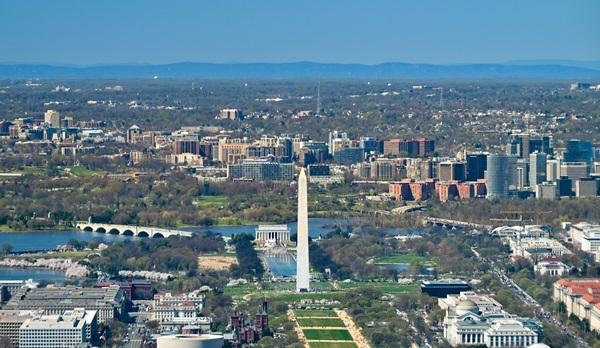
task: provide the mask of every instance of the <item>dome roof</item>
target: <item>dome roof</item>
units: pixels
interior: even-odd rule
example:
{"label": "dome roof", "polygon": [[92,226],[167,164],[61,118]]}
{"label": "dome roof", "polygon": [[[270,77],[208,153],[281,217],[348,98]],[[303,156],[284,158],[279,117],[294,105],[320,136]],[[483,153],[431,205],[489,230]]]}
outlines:
{"label": "dome roof", "polygon": [[460,301],[457,305],[457,307],[476,307],[478,308],[477,304],[474,301],[470,300],[462,300],[464,301]]}
{"label": "dome roof", "polygon": [[470,312],[473,313],[477,313],[479,312],[479,308],[477,304],[473,301],[469,300],[463,300],[458,303],[456,309],[457,314],[461,315],[466,314]]}
{"label": "dome roof", "polygon": [[527,348],[551,348],[551,347],[545,344],[541,343],[537,343],[532,345],[531,345]]}

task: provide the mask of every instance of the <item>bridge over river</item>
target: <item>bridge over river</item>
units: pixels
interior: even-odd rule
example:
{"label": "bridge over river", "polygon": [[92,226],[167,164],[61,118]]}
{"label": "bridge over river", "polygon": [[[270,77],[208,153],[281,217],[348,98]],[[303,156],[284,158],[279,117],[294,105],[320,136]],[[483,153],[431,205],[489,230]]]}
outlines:
{"label": "bridge over river", "polygon": [[484,225],[467,222],[455,220],[446,219],[431,217],[426,217],[422,219],[424,225],[433,225],[450,228],[455,227],[471,227],[481,229],[485,231],[491,231],[493,227],[489,225]]}
{"label": "bridge over river", "polygon": [[159,228],[152,227],[136,226],[111,224],[91,223],[84,221],[77,221],[76,227],[84,231],[123,235],[136,237],[157,238],[166,238],[172,236],[181,236],[190,237],[194,234],[191,232]]}

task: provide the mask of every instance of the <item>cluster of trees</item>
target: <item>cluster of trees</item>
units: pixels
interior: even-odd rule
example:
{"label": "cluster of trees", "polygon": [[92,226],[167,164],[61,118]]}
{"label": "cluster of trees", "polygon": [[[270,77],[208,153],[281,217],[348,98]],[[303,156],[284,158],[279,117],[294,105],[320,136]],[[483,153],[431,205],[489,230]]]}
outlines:
{"label": "cluster of trees", "polygon": [[216,252],[224,248],[224,243],[220,235],[209,233],[198,233],[191,237],[172,237],[165,239],[147,239],[136,242],[115,243],[103,250],[100,258],[92,259],[92,264],[107,273],[117,275],[120,270],[170,272],[190,272],[191,275],[195,275],[198,267],[198,255],[202,252]]}
{"label": "cluster of trees", "polygon": [[551,227],[555,230],[561,229],[561,222],[595,221],[600,220],[600,201],[592,198],[576,198],[556,200],[545,199],[533,200],[490,200],[482,199],[459,201],[450,201],[442,203],[432,200],[428,201],[428,209],[424,214],[435,217],[491,225],[490,218],[501,218],[518,219],[521,214],[506,214],[505,211],[549,211],[549,214],[541,214],[539,218],[534,214],[523,214],[523,223],[532,224],[540,223]]}
{"label": "cluster of trees", "polygon": [[233,276],[238,278],[243,277],[249,278],[254,277],[261,279],[265,271],[263,264],[256,251],[252,242],[254,238],[251,234],[244,233],[233,236],[230,244],[235,245],[235,249],[238,261],[238,264],[234,264],[230,266],[230,270]]}

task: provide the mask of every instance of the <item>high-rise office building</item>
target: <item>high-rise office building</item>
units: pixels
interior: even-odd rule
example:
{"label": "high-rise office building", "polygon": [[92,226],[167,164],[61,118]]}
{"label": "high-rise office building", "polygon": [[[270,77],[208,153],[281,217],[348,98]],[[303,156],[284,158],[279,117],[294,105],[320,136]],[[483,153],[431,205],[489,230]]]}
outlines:
{"label": "high-rise office building", "polygon": [[530,155],[530,168],[529,177],[530,187],[535,191],[537,185],[542,183],[546,181],[547,157],[546,153],[540,152],[535,152]]}
{"label": "high-rise office building", "polygon": [[60,116],[59,112],[53,110],[49,110],[45,112],[45,117],[44,119],[47,124],[54,128],[59,128],[60,126]]}
{"label": "high-rise office building", "polygon": [[485,179],[485,172],[487,168],[487,153],[475,153],[471,154],[466,154],[466,181],[476,181],[479,179]]}
{"label": "high-rise office building", "polygon": [[342,132],[335,130],[337,131],[330,132],[329,135],[328,143],[330,155],[334,158],[336,151],[340,150],[344,148],[349,144],[349,140],[346,132]]}
{"label": "high-rise office building", "polygon": [[547,160],[546,173],[546,177],[548,182],[554,182],[560,179],[561,173],[561,160],[559,159],[550,159],[552,160]]}
{"label": "high-rise office building", "polygon": [[565,162],[561,164],[561,177],[564,176],[568,177],[572,182],[572,189],[575,189],[575,185],[576,181],[580,179],[589,177],[589,168],[586,162]]}
{"label": "high-rise office building", "polygon": [[127,143],[131,144],[135,144],[142,135],[143,133],[141,129],[136,125],[131,126],[127,131],[127,140],[126,138]]}
{"label": "high-rise office building", "polygon": [[563,155],[565,162],[584,162],[591,166],[593,162],[593,152],[592,147],[590,143],[586,141],[576,140],[568,140],[566,146],[566,150]]}
{"label": "high-rise office building", "polygon": [[227,168],[228,177],[233,179],[240,178],[245,178],[259,181],[266,180],[293,180],[294,175],[293,170],[293,165],[290,163],[279,163],[270,161],[267,159],[244,159],[239,161],[239,164],[232,165],[228,165]]}
{"label": "high-rise office building", "polygon": [[465,162],[459,162],[447,161],[445,162],[440,162],[438,165],[438,179],[441,181],[449,181],[453,180],[458,181],[465,181]]}
{"label": "high-rise office building", "polygon": [[516,186],[516,157],[503,154],[489,154],[487,160],[487,169],[486,173],[487,185],[487,193],[486,198],[508,198],[509,186],[513,185]]}
{"label": "high-rise office building", "polygon": [[222,109],[220,112],[220,118],[223,119],[229,119],[234,120],[239,119],[243,119],[243,114],[241,110],[235,109]]}

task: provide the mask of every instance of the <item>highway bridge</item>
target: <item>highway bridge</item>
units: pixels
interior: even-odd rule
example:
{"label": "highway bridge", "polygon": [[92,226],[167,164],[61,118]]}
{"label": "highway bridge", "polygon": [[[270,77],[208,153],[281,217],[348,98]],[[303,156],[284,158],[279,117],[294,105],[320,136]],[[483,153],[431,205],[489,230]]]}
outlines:
{"label": "highway bridge", "polygon": [[423,225],[433,225],[450,228],[455,227],[471,227],[485,230],[490,232],[493,226],[489,225],[484,225],[467,222],[455,220],[437,218],[433,217],[427,217],[423,218]]}
{"label": "highway bridge", "polygon": [[190,237],[194,234],[191,232],[159,228],[139,226],[124,225],[95,223],[91,223],[84,221],[78,221],[75,226],[83,231],[114,234],[137,237],[156,238],[166,238],[172,236],[181,236]]}

